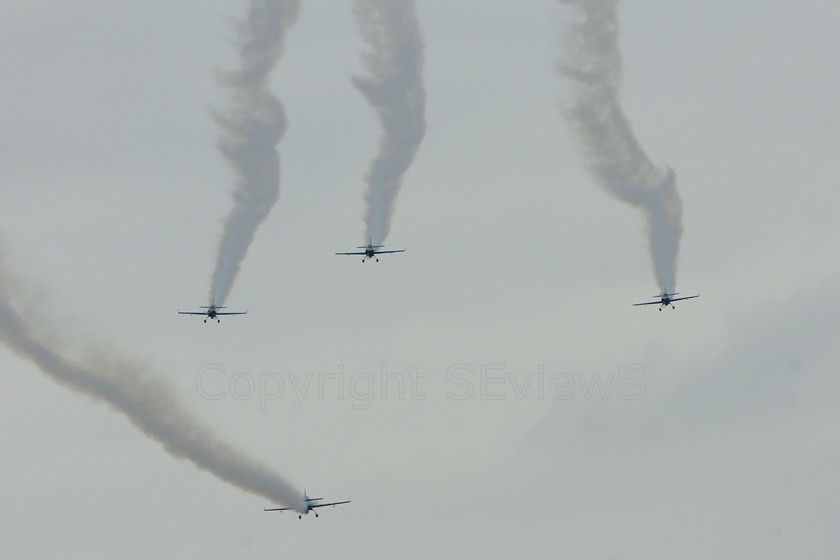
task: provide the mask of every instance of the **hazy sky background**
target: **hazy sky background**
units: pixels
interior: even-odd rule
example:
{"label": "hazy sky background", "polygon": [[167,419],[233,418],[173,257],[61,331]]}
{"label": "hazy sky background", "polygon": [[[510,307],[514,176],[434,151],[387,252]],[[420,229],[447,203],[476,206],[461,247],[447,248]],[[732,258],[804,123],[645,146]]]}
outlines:
{"label": "hazy sky background", "polygon": [[[205,304],[223,219],[230,210],[234,176],[215,146],[221,133],[210,112],[229,103],[215,73],[236,66],[233,20],[245,14],[244,2],[207,1],[108,3],[11,0],[0,20],[0,159],[2,245],[4,270],[24,280],[19,299],[52,319],[51,329],[72,354],[91,348],[122,355],[173,385],[192,414],[311,494],[354,501],[313,519],[261,511],[269,504],[168,455],[112,409],[51,382],[32,364],[1,348],[0,556],[11,558],[243,558],[303,554],[343,557],[734,558],[826,557],[840,549],[840,423],[839,160],[840,130],[840,8],[836,2],[716,1],[688,6],[649,1],[623,2],[619,8],[624,75],[622,105],[650,159],[675,169],[684,209],[677,291],[703,296],[664,311],[630,306],[657,292],[640,213],[605,194],[589,175],[563,116],[571,87],[556,73],[571,12],[556,1],[417,1],[417,11],[425,45],[426,135],[401,190],[387,246],[408,251],[366,264],[332,254],[363,243],[364,176],[381,137],[377,117],[350,80],[362,71],[363,44],[349,2],[305,0],[271,83],[284,106],[289,127],[280,144],[281,198],[259,230],[227,303],[249,313],[211,325],[175,312]],[[393,375],[382,392],[383,368]],[[311,381],[298,403],[296,389]]]}

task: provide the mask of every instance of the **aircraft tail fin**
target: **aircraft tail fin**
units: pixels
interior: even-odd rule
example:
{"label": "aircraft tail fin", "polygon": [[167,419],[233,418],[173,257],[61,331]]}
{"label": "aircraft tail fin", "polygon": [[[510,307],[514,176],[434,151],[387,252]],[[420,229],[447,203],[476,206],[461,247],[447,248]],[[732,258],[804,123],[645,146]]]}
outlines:
{"label": "aircraft tail fin", "polygon": [[303,494],[304,501],[308,503],[323,500],[323,498],[310,498],[307,494],[306,490],[304,488],[304,496]]}
{"label": "aircraft tail fin", "polygon": [[365,246],[357,246],[357,248],[361,249],[378,248],[382,248],[385,246],[383,245],[374,245],[372,242],[372,238],[373,237],[369,238],[369,244]]}
{"label": "aircraft tail fin", "polygon": [[225,306],[216,306],[215,304],[215,300],[213,297],[211,300],[211,305],[209,306],[201,306],[198,308],[205,309],[224,309],[227,307]]}
{"label": "aircraft tail fin", "polygon": [[666,290],[668,289],[663,289],[663,291],[659,294],[652,296],[654,298],[666,297],[670,297],[679,294],[676,292],[670,293]]}

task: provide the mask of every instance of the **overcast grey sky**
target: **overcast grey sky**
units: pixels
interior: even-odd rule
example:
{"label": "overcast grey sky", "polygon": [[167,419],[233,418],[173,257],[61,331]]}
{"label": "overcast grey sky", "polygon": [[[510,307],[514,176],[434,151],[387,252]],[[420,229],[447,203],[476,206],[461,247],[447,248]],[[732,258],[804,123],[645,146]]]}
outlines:
{"label": "overcast grey sky", "polygon": [[230,106],[216,73],[237,64],[233,20],[245,14],[245,3],[216,1],[74,2],[9,0],[0,19],[0,183],[7,200],[0,208],[4,271],[23,280],[14,298],[26,309],[49,316],[57,350],[76,358],[89,350],[112,353],[172,385],[192,416],[311,495],[354,500],[315,519],[261,511],[268,503],[170,456],[110,408],[52,382],[33,365],[0,346],[1,556],[11,558],[229,558],[305,554],[360,557],[786,558],[836,555],[840,496],[840,334],[838,178],[840,171],[840,5],[829,0],[666,3],[643,0],[619,5],[623,107],[650,160],[676,171],[684,224],[676,289],[703,296],[668,310],[630,307],[657,292],[641,213],[608,196],[593,180],[563,114],[573,91],[557,72],[571,11],[554,0],[416,1],[425,50],[426,134],[402,185],[387,244],[408,251],[370,263],[332,255],[364,241],[364,179],[381,137],[377,115],[353,85],[365,48],[349,2],[305,0],[270,82],[284,106],[289,128],[280,143],[280,198],[255,238],[226,304],[249,313],[208,325],[175,312],[204,304],[235,177],[215,146],[221,134],[211,112]]}

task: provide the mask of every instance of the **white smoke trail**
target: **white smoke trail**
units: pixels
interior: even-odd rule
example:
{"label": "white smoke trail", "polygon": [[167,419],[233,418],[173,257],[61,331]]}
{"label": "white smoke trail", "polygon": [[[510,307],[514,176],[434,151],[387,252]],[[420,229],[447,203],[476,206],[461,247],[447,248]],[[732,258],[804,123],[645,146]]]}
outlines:
{"label": "white smoke trail", "polygon": [[250,0],[247,19],[239,25],[241,68],[222,77],[220,81],[231,89],[234,107],[228,114],[214,116],[224,133],[217,146],[236,173],[236,188],[233,194],[234,206],[226,221],[218,249],[217,262],[213,276],[210,298],[220,305],[227,298],[258,227],[265,219],[279,196],[280,162],[276,147],[287,129],[283,106],[268,88],[268,77],[282,55],[286,32],[296,22],[301,0]]}
{"label": "white smoke trail", "polygon": [[644,210],[647,219],[649,242],[656,278],[662,290],[675,290],[678,252],[682,233],[682,203],[676,187],[676,176],[671,168],[658,169],[651,162],[633,133],[631,125],[620,104],[619,95],[622,68],[618,42],[617,0],[558,0],[562,3],[576,6],[583,15],[571,29],[572,61],[560,65],[559,72],[579,85],[577,98],[566,114],[582,143],[589,169],[599,183],[609,192],[624,202]]}
{"label": "white smoke trail", "polygon": [[0,279],[0,340],[18,355],[35,363],[41,371],[57,382],[85,395],[106,403],[126,416],[132,424],[150,438],[161,444],[167,452],[178,458],[187,459],[199,468],[243,490],[301,511],[305,510],[302,495],[277,473],[219,439],[210,428],[196,421],[179,402],[170,386],[130,363],[111,354],[98,353],[87,358],[72,360],[53,348],[57,346],[46,334],[47,325],[32,312],[21,313],[15,308],[14,285],[4,274]]}
{"label": "white smoke trail", "polygon": [[413,0],[356,0],[355,13],[363,35],[370,49],[363,57],[369,76],[353,76],[353,83],[377,112],[383,131],[378,154],[372,163],[366,177],[368,188],[366,195],[366,240],[371,239],[376,244],[383,242],[389,233],[391,220],[404,174],[411,164],[425,133],[425,93],[422,77],[424,58],[422,41]]}

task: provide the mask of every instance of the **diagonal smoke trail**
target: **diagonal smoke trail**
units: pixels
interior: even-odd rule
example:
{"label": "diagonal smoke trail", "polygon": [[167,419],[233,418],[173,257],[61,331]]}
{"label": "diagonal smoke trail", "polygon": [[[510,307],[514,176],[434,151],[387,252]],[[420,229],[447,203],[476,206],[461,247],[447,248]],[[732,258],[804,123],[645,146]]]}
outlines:
{"label": "diagonal smoke trail", "polygon": [[81,360],[71,360],[52,348],[56,346],[44,335],[47,325],[30,313],[21,314],[15,309],[12,284],[6,276],[0,276],[0,340],[18,355],[35,363],[43,373],[62,385],[106,403],[126,416],[132,424],[150,438],[161,444],[167,452],[178,458],[187,459],[199,468],[243,490],[301,511],[305,509],[301,494],[278,474],[219,439],[208,427],[196,421],[183,407],[167,384],[115,356],[101,354]]}
{"label": "diagonal smoke trail", "polygon": [[268,77],[282,55],[286,32],[296,22],[301,0],[250,0],[247,20],[239,24],[241,68],[221,77],[221,82],[231,89],[234,107],[227,115],[216,114],[215,119],[224,132],[217,146],[236,174],[236,187],[233,194],[234,206],[227,218],[219,245],[217,261],[213,276],[210,299],[223,304],[230,291],[258,227],[265,219],[279,196],[280,162],[276,147],[287,129],[283,106],[268,89]]}
{"label": "diagonal smoke trail", "polygon": [[389,233],[391,220],[404,174],[411,164],[425,133],[425,93],[422,77],[424,59],[422,41],[413,0],[357,0],[355,7],[356,16],[363,35],[370,48],[364,57],[369,76],[353,76],[353,83],[377,112],[383,131],[378,154],[372,163],[366,177],[368,188],[366,196],[367,207],[365,219],[367,226],[366,237],[376,244],[383,242]]}
{"label": "diagonal smoke trail", "polygon": [[582,16],[571,29],[572,48],[571,62],[559,65],[560,74],[578,84],[578,96],[566,115],[581,141],[589,169],[601,186],[622,201],[643,210],[647,219],[649,242],[656,277],[662,291],[675,289],[678,252],[682,233],[682,203],[676,187],[676,176],[671,168],[658,169],[651,162],[632,131],[632,127],[620,104],[621,58],[618,46],[618,20],[616,10],[618,0],[558,0],[578,8]]}

